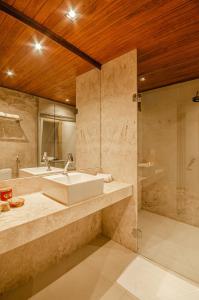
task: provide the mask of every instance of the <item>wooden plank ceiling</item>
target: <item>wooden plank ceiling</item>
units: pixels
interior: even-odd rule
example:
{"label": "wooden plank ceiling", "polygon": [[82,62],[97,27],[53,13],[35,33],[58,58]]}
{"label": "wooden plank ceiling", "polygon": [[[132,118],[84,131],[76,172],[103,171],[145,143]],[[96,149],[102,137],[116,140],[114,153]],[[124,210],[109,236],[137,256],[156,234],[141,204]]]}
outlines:
{"label": "wooden plank ceiling", "polygon": [[[199,0],[89,0],[4,0],[9,4],[26,14],[64,38],[102,64],[135,48],[138,48],[138,70],[139,78],[144,76],[146,80],[142,81],[138,80],[139,92],[166,85],[199,77]],[[63,102],[67,97],[71,100],[70,104],[75,104],[75,77],[93,68],[91,65],[32,29],[0,11],[0,85]],[[43,40],[44,50],[41,55],[33,51],[31,44],[34,39]],[[65,12],[72,7],[79,13],[78,19],[73,22],[64,17]],[[5,77],[6,68],[12,68],[16,74],[13,78]]]}

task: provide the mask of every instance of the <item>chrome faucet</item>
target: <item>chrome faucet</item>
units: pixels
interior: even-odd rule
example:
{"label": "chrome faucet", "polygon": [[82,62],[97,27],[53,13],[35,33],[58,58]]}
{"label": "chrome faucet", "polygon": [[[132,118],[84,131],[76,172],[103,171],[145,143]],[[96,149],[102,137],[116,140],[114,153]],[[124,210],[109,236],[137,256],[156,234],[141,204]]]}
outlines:
{"label": "chrome faucet", "polygon": [[47,152],[44,152],[43,159],[45,163],[46,168],[47,166],[47,171],[51,171],[51,166],[50,161],[48,157]]}
{"label": "chrome faucet", "polygon": [[68,156],[66,165],[65,165],[63,174],[68,175],[68,169],[70,164],[73,163],[73,157],[72,153],[68,153]]}

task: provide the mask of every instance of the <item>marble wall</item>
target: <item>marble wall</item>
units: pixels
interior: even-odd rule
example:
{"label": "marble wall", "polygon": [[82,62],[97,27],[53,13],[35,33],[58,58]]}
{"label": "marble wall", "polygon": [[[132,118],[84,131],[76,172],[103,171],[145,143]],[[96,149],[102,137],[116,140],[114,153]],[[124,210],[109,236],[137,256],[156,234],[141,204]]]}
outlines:
{"label": "marble wall", "polygon": [[102,169],[104,173],[112,173],[114,180],[131,183],[133,184],[133,197],[119,203],[102,211],[102,217],[103,231],[105,235],[120,243],[126,247],[133,250],[137,250],[137,238],[135,233],[137,226],[137,103],[133,101],[133,94],[137,92],[137,52],[134,50],[107,63],[102,66],[101,77],[101,147]]}
{"label": "marble wall", "polygon": [[133,250],[137,248],[135,231],[137,222],[137,103],[133,102],[133,94],[137,92],[137,52],[134,50],[103,65],[101,72],[98,70],[94,70],[82,75],[77,78],[77,106],[78,110],[77,121],[77,146],[76,150],[77,160],[77,169],[89,171],[95,173],[100,170],[103,172],[112,174],[114,179],[122,182],[132,183],[134,188],[133,192],[134,196],[114,205],[110,208],[104,209],[102,215],[103,233],[116,241]]}
{"label": "marble wall", "polygon": [[137,58],[136,49],[103,65],[101,73],[101,128],[102,168],[104,172],[110,172],[116,180],[122,181],[135,184],[137,179],[137,103],[133,102],[133,94],[137,92]]}
{"label": "marble wall", "polygon": [[151,163],[151,167],[139,167],[139,174],[142,179],[142,185],[141,202],[142,208],[192,225],[199,226],[199,187],[198,183],[199,169],[199,104],[192,102],[192,98],[196,93],[199,88],[199,79],[162,88],[143,93],[142,100],[142,111],[139,116],[141,125],[139,134],[140,138],[139,144],[140,154],[140,162]]}
{"label": "marble wall", "polygon": [[0,188],[3,188],[12,187],[12,192],[14,197],[20,196],[21,195],[30,194],[34,193],[39,192],[42,190],[42,177],[38,176],[32,176],[34,177],[15,178],[14,178],[7,180],[0,180]]}
{"label": "marble wall", "polygon": [[98,235],[101,233],[101,213],[99,212],[75,222],[34,241],[17,248],[0,256],[0,294],[19,286],[30,280],[39,273],[44,271],[52,265],[58,263],[63,257],[68,255],[88,243]]}
{"label": "marble wall", "polygon": [[100,156],[101,158],[100,149],[100,129],[101,125],[100,118],[101,118],[100,111],[100,92],[101,94],[100,85],[100,72],[98,69],[94,69],[86,73],[77,77],[76,84],[76,104],[78,112],[76,119],[77,132],[76,135],[76,166],[78,170],[86,171],[91,173],[95,173],[100,170]]}
{"label": "marble wall", "polygon": [[0,169],[11,168],[13,172],[13,177],[16,177],[17,171],[16,156],[19,155],[20,163],[20,167],[30,167],[36,165],[37,161],[37,123],[38,103],[36,97],[1,87],[0,90],[0,111],[7,113],[19,115],[22,120],[21,122],[12,121],[0,119],[0,148],[1,150]]}

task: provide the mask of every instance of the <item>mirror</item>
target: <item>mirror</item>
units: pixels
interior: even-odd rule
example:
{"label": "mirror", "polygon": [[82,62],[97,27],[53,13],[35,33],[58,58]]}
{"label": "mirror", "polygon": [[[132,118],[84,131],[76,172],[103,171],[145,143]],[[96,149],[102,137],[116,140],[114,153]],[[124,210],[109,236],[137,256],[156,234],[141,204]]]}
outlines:
{"label": "mirror", "polygon": [[60,168],[64,168],[69,152],[73,157],[73,165],[71,164],[70,168],[75,169],[75,146],[76,124],[76,109],[60,103],[55,103],[51,101],[39,98],[6,88],[0,87],[0,145],[1,149],[0,172],[0,180],[4,180],[19,177],[38,175],[35,170],[29,168],[43,167],[47,166],[46,162],[44,158],[44,152],[46,154],[51,166],[51,170]]}
{"label": "mirror", "polygon": [[75,108],[69,108],[63,105],[59,104],[53,104],[53,106],[48,102],[40,101],[39,124],[39,145],[38,164],[41,165],[44,161],[44,153],[48,153],[48,157],[51,161],[53,166],[56,167],[64,168],[66,161],[67,156],[71,153],[73,158],[74,164],[73,169],[75,165],[75,148],[76,126],[76,114]]}
{"label": "mirror", "polygon": [[[0,12],[0,17],[4,18],[10,26],[9,30],[3,30],[0,23],[1,41],[0,45],[1,57],[0,93],[0,181],[18,177],[44,175],[53,172],[62,172],[69,156],[72,161],[69,169],[75,169],[76,155],[75,151],[76,131],[76,77],[92,69],[94,67],[80,57],[69,51],[62,46],[7,14]],[[11,27],[15,26],[15,35],[11,34]],[[40,49],[34,45],[40,43]]]}

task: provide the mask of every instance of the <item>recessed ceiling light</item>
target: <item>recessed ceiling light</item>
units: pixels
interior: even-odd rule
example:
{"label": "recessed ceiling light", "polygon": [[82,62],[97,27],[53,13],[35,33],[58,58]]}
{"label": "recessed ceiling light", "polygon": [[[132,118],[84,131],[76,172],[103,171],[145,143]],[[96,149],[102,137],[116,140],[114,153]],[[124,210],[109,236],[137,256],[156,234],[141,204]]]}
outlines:
{"label": "recessed ceiling light", "polygon": [[65,102],[70,102],[70,99],[66,99]]}
{"label": "recessed ceiling light", "polygon": [[6,72],[6,75],[9,77],[13,77],[15,74],[13,70],[8,69]]}
{"label": "recessed ceiling light", "polygon": [[33,44],[33,48],[34,47],[36,51],[41,52],[43,48],[42,44],[40,42],[36,42]]}
{"label": "recessed ceiling light", "polygon": [[65,15],[66,17],[73,21],[78,17],[78,15],[75,11],[74,9],[70,9],[70,11],[69,9]]}
{"label": "recessed ceiling light", "polygon": [[146,80],[146,79],[143,75],[141,78],[140,76],[140,81],[142,81],[142,82]]}

